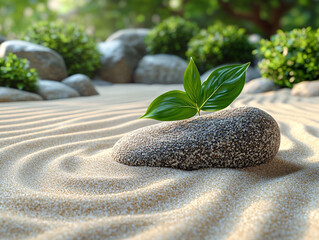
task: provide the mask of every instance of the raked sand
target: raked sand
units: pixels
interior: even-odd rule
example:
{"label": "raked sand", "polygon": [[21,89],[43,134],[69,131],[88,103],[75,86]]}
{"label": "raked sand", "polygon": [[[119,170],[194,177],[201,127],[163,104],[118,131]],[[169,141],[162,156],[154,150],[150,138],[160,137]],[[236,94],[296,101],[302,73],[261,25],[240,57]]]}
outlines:
{"label": "raked sand", "polygon": [[111,157],[112,145],[127,132],[158,122],[151,120],[139,120],[151,100],[163,92],[173,89],[181,89],[180,85],[163,86],[159,85],[135,85],[99,86],[100,96],[78,98],[63,100],[36,102],[0,103],[0,239],[143,239],[295,239],[319,239],[319,97],[309,98],[290,97],[283,91],[253,95],[240,96],[230,107],[249,106],[259,107],[272,115],[280,125],[281,133],[281,147],[275,159],[270,163],[253,168],[240,169],[205,169],[193,171],[185,171],[167,168],[131,167],[117,163]]}

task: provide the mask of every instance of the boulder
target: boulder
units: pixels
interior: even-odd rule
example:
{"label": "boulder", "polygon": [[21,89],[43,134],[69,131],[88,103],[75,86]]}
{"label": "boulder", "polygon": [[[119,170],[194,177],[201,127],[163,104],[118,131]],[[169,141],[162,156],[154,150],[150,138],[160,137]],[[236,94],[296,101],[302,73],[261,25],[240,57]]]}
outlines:
{"label": "boulder", "polygon": [[4,57],[10,52],[15,54],[21,58],[25,58],[29,60],[29,67],[36,69],[41,79],[47,79],[51,80],[60,81],[67,77],[67,71],[65,63],[62,57],[58,53],[51,49],[43,46],[19,40],[11,40],[5,42],[1,44],[0,49],[0,57]]}
{"label": "boulder", "polygon": [[249,82],[254,79],[262,77],[261,76],[261,74],[259,68],[256,66],[251,66],[247,69],[246,76],[246,82]]}
{"label": "boulder", "polygon": [[98,44],[98,48],[101,55],[101,68],[98,73],[99,77],[107,81],[115,83],[128,83],[132,82],[132,78],[134,70],[140,58],[140,56],[136,50],[132,47],[118,40],[114,41],[103,42]]}
{"label": "boulder", "polygon": [[1,44],[6,41],[6,38],[0,35],[0,44]]}
{"label": "boulder", "polygon": [[[261,75],[260,71],[258,67],[249,66],[246,73],[246,82],[248,82],[252,80],[253,79],[260,78],[261,76]],[[231,63],[229,64],[221,65],[216,68],[211,69],[207,71],[203,74],[201,76],[201,80],[202,82],[206,80],[207,78],[211,73],[211,72],[220,67],[222,67],[228,65],[234,64],[235,63]]]}
{"label": "boulder", "polygon": [[78,92],[72,88],[62,83],[54,81],[46,80],[40,80],[38,83],[38,88],[37,93],[43,97],[43,99],[48,100],[60,99],[67,98],[78,97],[80,96]]}
{"label": "boulder", "polygon": [[279,96],[290,96],[291,94],[291,89],[289,88],[283,88],[276,90],[276,94]]}
{"label": "boulder", "polygon": [[136,29],[126,29],[120,30],[112,34],[112,35],[108,37],[106,41],[110,41],[119,40],[128,45],[136,49],[141,56],[144,56],[146,53],[146,49],[145,38],[148,34],[150,30],[148,29],[143,28],[140,28]]}
{"label": "boulder", "polygon": [[89,77],[83,74],[75,74],[63,80],[62,83],[65,84],[74,89],[82,96],[88,96],[97,95],[99,94],[96,90],[94,86]]}
{"label": "boulder", "polygon": [[310,97],[319,96],[319,80],[314,80],[316,81],[305,81],[295,84],[291,92],[291,95],[295,96]]}
{"label": "boulder", "polygon": [[96,75],[92,77],[92,80],[91,80],[94,86],[109,86],[113,84],[114,83],[108,82],[110,81],[106,81],[102,79],[97,75]]}
{"label": "boulder", "polygon": [[109,86],[113,84],[110,82],[95,78],[96,79],[92,79],[92,82],[94,86]]}
{"label": "boulder", "polygon": [[276,85],[273,81],[267,78],[257,78],[245,84],[243,91],[243,93],[260,93],[277,90],[280,89],[280,86]]}
{"label": "boulder", "polygon": [[185,120],[170,122],[166,122],[142,128],[127,134],[118,141],[113,148],[112,157],[117,161],[124,164],[135,166],[168,167],[189,170],[212,167],[222,167],[239,168],[256,166],[267,162],[273,159],[278,151],[280,143],[280,131],[277,123],[269,114],[257,108],[249,107],[243,107],[239,108],[225,110],[210,114]]}
{"label": "boulder", "polygon": [[25,101],[37,101],[42,100],[42,97],[37,94],[20,90],[11,88],[4,87],[0,87],[0,102],[6,102]]}
{"label": "boulder", "polygon": [[158,54],[154,55],[145,55],[139,62],[134,74],[134,82],[139,83],[155,84],[153,83],[161,84],[166,84],[183,83],[183,79],[184,73],[187,67],[187,62],[178,56],[166,54]]}

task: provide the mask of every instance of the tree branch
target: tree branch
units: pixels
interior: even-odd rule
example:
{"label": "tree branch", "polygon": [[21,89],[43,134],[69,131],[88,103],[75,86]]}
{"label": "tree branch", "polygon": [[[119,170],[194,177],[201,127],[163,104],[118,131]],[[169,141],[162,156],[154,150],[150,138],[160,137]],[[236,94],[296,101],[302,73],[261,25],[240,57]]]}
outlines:
{"label": "tree branch", "polygon": [[262,1],[262,3],[255,3],[252,7],[251,11],[248,13],[238,12],[233,9],[229,3],[225,2],[222,0],[218,0],[219,3],[222,10],[223,10],[231,16],[235,18],[249,21],[253,23],[257,26],[265,33],[268,38],[277,31],[280,27],[280,21],[281,19],[288,10],[293,7],[293,4],[288,3],[283,0],[279,0],[280,4],[277,8],[273,9],[270,15],[271,17],[268,19],[262,19],[261,16],[262,7],[264,6],[265,2],[266,1]]}
{"label": "tree branch", "polygon": [[230,15],[236,18],[244,19],[250,21],[251,21],[255,20],[255,16],[254,12],[252,13],[246,14],[248,13],[243,13],[235,11],[230,5],[230,4],[225,2],[221,0],[218,0],[219,3],[222,9]]}

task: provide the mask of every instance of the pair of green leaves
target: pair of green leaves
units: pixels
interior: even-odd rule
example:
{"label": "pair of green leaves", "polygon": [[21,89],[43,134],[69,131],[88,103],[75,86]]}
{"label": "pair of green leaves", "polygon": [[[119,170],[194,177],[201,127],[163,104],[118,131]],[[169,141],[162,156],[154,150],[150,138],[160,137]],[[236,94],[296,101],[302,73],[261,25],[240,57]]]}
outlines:
{"label": "pair of green leaves", "polygon": [[162,121],[170,121],[186,119],[192,117],[198,113],[200,116],[200,111],[217,111],[225,108],[231,104],[238,96],[241,92],[245,83],[246,77],[246,72],[250,63],[224,66],[213,71],[205,81],[201,84],[200,76],[196,66],[192,58],[184,74],[184,78],[183,83],[185,91],[173,90],[165,93],[156,98],[150,105],[145,114],[141,118],[150,118]]}

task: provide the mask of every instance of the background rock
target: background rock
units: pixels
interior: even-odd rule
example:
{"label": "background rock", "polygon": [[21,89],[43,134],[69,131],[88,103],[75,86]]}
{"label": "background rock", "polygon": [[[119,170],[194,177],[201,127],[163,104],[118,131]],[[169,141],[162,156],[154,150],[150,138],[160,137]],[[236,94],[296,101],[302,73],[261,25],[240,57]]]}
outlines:
{"label": "background rock", "polygon": [[107,41],[119,40],[128,45],[136,49],[138,53],[142,56],[146,55],[146,45],[144,40],[147,35],[148,35],[149,31],[149,29],[141,28],[137,28],[139,29],[126,29],[120,30],[112,34],[112,35],[108,37]]}
{"label": "background rock", "polygon": [[99,72],[98,71],[98,76],[107,81],[115,83],[128,83],[132,82],[132,78],[134,70],[140,58],[140,56],[136,50],[132,47],[123,43],[122,41],[117,40],[115,41],[111,41],[99,43],[98,46],[99,51],[101,54],[101,62],[102,66]]}
{"label": "background rock", "polygon": [[92,79],[92,81],[93,85],[98,86],[109,86],[113,84],[113,83],[106,81],[96,78]]}
{"label": "background rock", "polygon": [[254,44],[255,44],[259,43],[262,38],[263,37],[259,34],[253,33],[254,34],[250,34],[248,37],[248,39],[249,43]]}
{"label": "background rock", "polygon": [[67,71],[66,66],[62,57],[58,53],[51,49],[43,46],[19,40],[11,40],[5,42],[0,45],[0,57],[4,57],[10,52],[15,54],[21,58],[25,58],[29,60],[30,68],[35,68],[38,73],[40,78],[45,79],[60,81],[67,77]]}
{"label": "background rock", "polygon": [[0,35],[0,44],[6,41],[6,38]]}
{"label": "background rock", "polygon": [[20,90],[11,88],[4,87],[0,87],[0,102],[5,102],[24,101],[37,101],[42,100],[42,97],[37,94]]}
{"label": "background rock", "polygon": [[38,83],[38,89],[37,93],[43,97],[43,99],[48,100],[60,99],[67,98],[78,97],[80,96],[78,92],[70,87],[62,83],[54,81],[46,80],[40,80]]}
{"label": "background rock", "polygon": [[145,55],[139,62],[134,74],[134,82],[139,83],[144,83],[151,84],[156,83],[161,84],[165,84],[182,83],[185,70],[186,70],[187,65],[186,61],[179,57],[174,55],[164,54],[158,54],[156,55]]}
{"label": "background rock", "polygon": [[75,74],[63,80],[62,83],[65,84],[74,89],[82,96],[87,96],[98,95],[98,93],[92,83],[89,77],[83,74]]}
{"label": "background rock", "polygon": [[112,156],[118,162],[133,166],[169,167],[190,170],[211,167],[226,167],[239,168],[259,165],[268,162],[274,158],[279,149],[280,141],[280,131],[277,123],[270,115],[260,109],[249,107],[240,107],[242,108],[231,109],[220,111],[215,113],[180,121],[170,122],[165,122],[136,130],[126,135],[117,142],[113,148]]}
{"label": "background rock", "polygon": [[287,88],[281,88],[277,90],[276,89],[276,94],[279,96],[283,95],[281,96],[287,96],[291,95],[291,90],[293,89]]}
{"label": "background rock", "polygon": [[319,80],[315,80],[317,81],[305,81],[295,84],[291,92],[291,95],[296,96],[310,97],[319,96]]}
{"label": "background rock", "polygon": [[257,78],[245,84],[243,91],[243,93],[261,93],[276,90],[280,89],[280,86],[276,85],[273,81],[267,78]]}
{"label": "background rock", "polygon": [[256,66],[251,66],[247,69],[246,76],[246,82],[249,82],[254,79],[262,77],[261,76],[261,74],[259,68]]}

